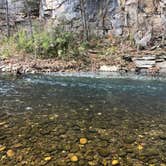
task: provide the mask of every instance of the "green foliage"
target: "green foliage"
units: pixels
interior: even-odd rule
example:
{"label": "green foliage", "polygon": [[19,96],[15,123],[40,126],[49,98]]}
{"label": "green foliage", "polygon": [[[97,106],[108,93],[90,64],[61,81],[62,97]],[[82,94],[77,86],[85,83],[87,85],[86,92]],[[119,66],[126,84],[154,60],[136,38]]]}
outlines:
{"label": "green foliage", "polygon": [[33,43],[32,38],[29,38],[26,31],[24,30],[23,30],[16,34],[15,38],[14,36],[14,40],[16,41],[16,48],[20,50],[22,50],[28,53],[31,53],[33,50]]}
{"label": "green foliage", "polygon": [[[11,37],[7,41],[6,39],[6,43],[10,43],[10,46],[14,44],[16,51],[21,51],[35,55],[38,58],[56,58],[65,59],[72,58],[76,58],[85,51],[85,46],[82,44],[78,43],[77,38],[71,33],[67,32],[63,32],[59,29],[58,28],[50,32],[44,30],[38,31],[34,31],[33,38],[29,36],[27,30],[24,29],[20,31]],[[80,47],[77,46],[80,45]]]}
{"label": "green foliage", "polygon": [[117,46],[112,45],[112,46],[109,47],[104,49],[103,52],[104,55],[106,56],[110,56],[116,54],[116,53],[118,50]]}
{"label": "green foliage", "polygon": [[72,57],[74,54],[72,56],[71,51],[76,46],[72,46],[77,43],[76,42],[74,39],[72,34],[67,32],[61,32],[58,30],[54,30],[56,31],[49,32],[45,32],[45,31],[38,33],[34,35],[34,50],[37,55],[41,58],[45,58],[60,57],[58,58]]}
{"label": "green foliage", "polygon": [[15,44],[14,39],[15,38],[11,37],[9,39],[6,37],[5,37],[1,40],[0,45],[1,45],[0,50],[0,56],[5,58],[6,57],[12,56],[14,54],[15,50]]}

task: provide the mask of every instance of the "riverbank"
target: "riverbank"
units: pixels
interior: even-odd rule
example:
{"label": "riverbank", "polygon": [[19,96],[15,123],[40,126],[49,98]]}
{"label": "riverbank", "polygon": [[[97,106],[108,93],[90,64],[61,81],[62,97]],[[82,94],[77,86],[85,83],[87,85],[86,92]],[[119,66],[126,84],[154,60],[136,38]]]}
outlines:
{"label": "riverbank", "polygon": [[157,51],[139,51],[141,52],[131,51],[129,55],[129,53],[107,56],[99,56],[97,51],[89,50],[86,56],[76,59],[65,60],[49,59],[39,59],[31,58],[28,56],[12,56],[14,57],[0,59],[0,72],[3,73],[21,74],[36,73],[40,73],[63,72],[70,72],[68,73],[77,72],[116,72],[125,73],[132,72],[137,74],[160,75],[166,75],[166,51],[163,49],[161,49]]}

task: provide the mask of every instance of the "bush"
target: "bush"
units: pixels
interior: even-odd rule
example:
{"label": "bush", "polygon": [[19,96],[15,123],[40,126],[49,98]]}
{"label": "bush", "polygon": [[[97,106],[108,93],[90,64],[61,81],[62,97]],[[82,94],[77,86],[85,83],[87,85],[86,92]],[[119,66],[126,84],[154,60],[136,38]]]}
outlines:
{"label": "bush", "polygon": [[9,38],[9,39],[5,37],[1,40],[0,45],[1,45],[0,48],[0,56],[4,58],[7,57],[12,56],[16,51],[16,45],[14,41],[14,37]]}
{"label": "bush", "polygon": [[34,52],[33,51],[33,42],[32,38],[30,38],[25,30],[23,30],[21,31],[15,35],[14,39],[16,43],[16,47],[18,50],[22,50],[28,53]]}
{"label": "bush", "polygon": [[84,46],[83,44],[81,45],[79,41],[75,40],[78,39],[72,33],[68,32],[63,32],[58,28],[56,28],[56,29],[49,32],[45,30],[39,31],[36,30],[33,35],[33,37],[30,37],[27,31],[27,30],[24,29],[20,31],[8,39],[8,45],[13,46],[16,50],[21,51],[35,55],[35,57],[40,58],[58,58],[63,59],[76,58],[80,55],[81,55],[84,50]]}
{"label": "bush", "polygon": [[33,38],[31,38],[27,35],[28,33],[24,30],[21,31],[15,35],[15,40],[17,47],[18,50],[22,50],[28,53],[32,53],[36,55],[36,57],[41,58],[54,58],[56,57],[65,59],[66,58],[73,58],[79,55],[79,49],[77,48],[77,44],[78,44],[75,38],[74,39],[74,35],[68,32],[63,32],[58,29],[55,30],[50,32],[44,31],[38,32],[34,32],[34,34]]}

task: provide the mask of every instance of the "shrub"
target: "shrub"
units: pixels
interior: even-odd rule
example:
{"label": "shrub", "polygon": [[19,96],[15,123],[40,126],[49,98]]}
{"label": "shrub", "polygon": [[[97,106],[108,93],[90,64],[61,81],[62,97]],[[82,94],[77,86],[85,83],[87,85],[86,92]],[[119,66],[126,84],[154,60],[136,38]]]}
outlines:
{"label": "shrub", "polygon": [[54,31],[52,32],[43,32],[36,35],[34,40],[35,40],[35,47],[37,54],[41,57],[49,58],[54,57],[64,58],[70,56],[70,51],[75,43],[72,34],[65,32]]}
{"label": "shrub", "polygon": [[[58,28],[54,30],[50,32],[44,30],[40,31],[36,30],[35,32],[34,30],[33,38],[29,36],[27,30],[23,29],[14,35],[4,42],[3,41],[3,45],[5,42],[9,47],[14,46],[13,48],[15,48],[17,52],[18,51],[23,51],[27,53],[30,53],[34,55],[38,58],[58,58],[65,59],[72,58],[76,58],[82,53],[84,49],[82,47],[84,46],[79,47],[77,46],[81,44],[77,41],[77,37],[74,36],[74,34],[67,32],[63,32]],[[3,52],[7,52],[7,49],[6,51]],[[9,54],[11,53],[6,53]]]}
{"label": "shrub", "polygon": [[16,42],[16,48],[20,50],[22,50],[28,53],[34,52],[33,51],[33,42],[32,38],[30,38],[25,30],[22,30],[16,34],[14,38],[14,39]]}
{"label": "shrub", "polygon": [[6,57],[12,56],[15,52],[16,50],[16,45],[14,41],[14,37],[9,38],[9,39],[5,37],[1,40],[0,45],[1,45],[0,50],[0,56],[5,58]]}

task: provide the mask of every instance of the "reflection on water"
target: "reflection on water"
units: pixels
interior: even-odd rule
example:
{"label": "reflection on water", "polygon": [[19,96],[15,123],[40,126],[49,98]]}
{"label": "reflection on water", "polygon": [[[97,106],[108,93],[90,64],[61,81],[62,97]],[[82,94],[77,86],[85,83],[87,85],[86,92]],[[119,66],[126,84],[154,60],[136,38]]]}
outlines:
{"label": "reflection on water", "polygon": [[20,79],[16,79],[6,76],[1,76],[0,81],[0,165],[98,165],[136,165],[134,166],[155,164],[153,165],[166,165],[166,81],[163,79],[149,79],[111,78],[99,78],[79,77],[73,76],[69,77],[38,75],[31,75]]}

